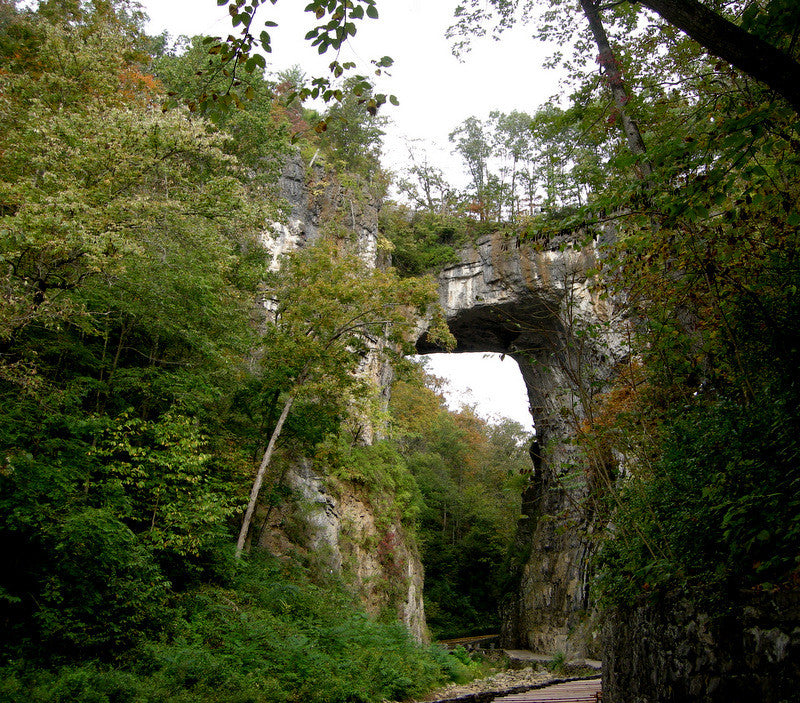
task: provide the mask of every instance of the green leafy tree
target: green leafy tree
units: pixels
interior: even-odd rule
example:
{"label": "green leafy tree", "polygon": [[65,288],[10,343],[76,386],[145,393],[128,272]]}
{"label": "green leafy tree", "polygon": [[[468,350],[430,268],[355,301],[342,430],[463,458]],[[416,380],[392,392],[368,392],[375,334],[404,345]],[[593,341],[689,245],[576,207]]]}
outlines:
{"label": "green leafy tree", "polygon": [[513,111],[507,114],[499,111],[492,111],[489,116],[494,128],[494,141],[504,161],[510,160],[510,164],[504,163],[500,170],[504,177],[510,177],[510,183],[508,189],[508,195],[503,205],[508,211],[508,218],[512,223],[516,220],[519,209],[519,205],[517,193],[518,173],[518,165],[530,154],[531,124],[530,116],[519,111]]}
{"label": "green leafy tree", "polygon": [[286,105],[281,87],[285,82],[277,84],[265,79],[263,67],[256,67],[241,79],[241,88],[246,99],[236,110],[229,110],[209,99],[209,95],[215,91],[223,90],[226,79],[220,72],[212,81],[203,72],[219,66],[221,59],[218,54],[209,56],[204,37],[192,37],[187,46],[180,46],[175,50],[162,53],[151,62],[149,69],[160,82],[170,98],[168,105],[188,104],[190,109],[205,101],[209,103],[202,111],[228,135],[223,148],[236,157],[239,163],[250,170],[250,177],[253,184],[264,188],[277,183],[278,170],[290,148],[291,135],[298,131],[308,131],[308,127],[297,114],[297,105]]}
{"label": "green leafy tree", "polygon": [[462,158],[468,170],[475,199],[472,208],[482,221],[487,219],[492,208],[493,203],[488,198],[489,177],[488,162],[491,152],[490,138],[486,132],[486,127],[483,122],[476,117],[472,116],[465,120],[462,124],[450,133],[449,139],[455,146],[455,150]]}
{"label": "green leafy tree", "polygon": [[360,79],[350,78],[343,84],[344,93],[341,99],[326,111],[323,118],[317,122],[315,129],[319,135],[319,142],[331,165],[338,171],[344,171],[360,175],[369,182],[375,181],[380,171],[380,158],[381,140],[386,120],[363,109],[363,100],[370,100],[373,93],[371,85],[364,85]]}
{"label": "green leafy tree", "polygon": [[206,441],[201,427],[215,416],[225,392],[240,383],[253,338],[250,318],[259,274],[267,262],[255,238],[267,209],[249,200],[245,174],[234,157],[224,151],[225,138],[205,122],[178,112],[161,113],[159,85],[141,70],[138,29],[117,8],[98,2],[96,7],[49,3],[36,12],[10,10],[0,32],[3,53],[0,168],[0,390],[4,411],[0,419],[2,543],[12,568],[2,579],[3,620],[9,624],[9,652],[37,640],[42,656],[111,657],[144,638],[164,631],[174,614],[164,607],[172,591],[214,565],[211,554],[226,531],[226,519],[240,499],[235,464],[222,468],[222,441]]}
{"label": "green leafy tree", "polygon": [[[724,10],[699,0],[649,0],[640,4],[656,13],[673,26],[683,31],[712,55],[721,58],[743,72],[762,82],[787,100],[797,112],[800,107],[797,88],[800,83],[800,64],[798,60],[797,28],[800,24],[800,16],[791,0],[772,0],[766,3],[732,3]],[[540,22],[539,36],[558,40],[567,45],[576,28],[572,9],[561,2],[553,2],[541,12],[538,0],[493,0],[487,5],[476,0],[470,0],[457,7],[455,24],[449,31],[450,37],[458,38],[456,50],[466,50],[472,35],[482,36],[490,30],[499,33],[519,22]],[[602,11],[623,19],[629,26],[637,20],[635,11],[627,3],[604,5],[592,0],[580,3],[582,10],[591,23],[591,16]]]}
{"label": "green leafy tree", "polygon": [[489,425],[467,410],[456,413],[448,411],[441,396],[421,384],[420,379],[411,376],[393,386],[391,409],[397,440],[420,489],[423,501],[418,528],[426,574],[425,586],[426,614],[429,625],[438,637],[454,637],[496,630],[499,626],[498,604],[508,588],[506,565],[520,513],[522,486],[530,467],[527,452],[529,439],[518,424],[509,420]]}
{"label": "green leafy tree", "polygon": [[405,345],[413,323],[412,312],[423,313],[437,299],[431,281],[398,278],[392,270],[370,269],[358,256],[339,249],[335,242],[321,241],[314,245],[285,257],[280,268],[267,283],[265,294],[271,319],[264,329],[261,365],[266,374],[280,374],[269,378],[269,384],[283,392],[282,408],[257,471],[237,543],[236,553],[239,557],[243,551],[261,487],[284,424],[295,402],[303,398],[311,398],[340,404],[362,392],[366,380],[358,372],[360,360],[374,350],[380,353],[390,353],[394,345]]}

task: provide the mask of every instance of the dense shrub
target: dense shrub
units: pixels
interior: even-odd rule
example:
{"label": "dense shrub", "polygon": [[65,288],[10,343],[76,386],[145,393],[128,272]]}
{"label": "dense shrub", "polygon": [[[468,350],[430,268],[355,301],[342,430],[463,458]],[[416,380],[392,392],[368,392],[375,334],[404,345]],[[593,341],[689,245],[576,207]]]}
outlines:
{"label": "dense shrub", "polygon": [[318,703],[369,702],[415,698],[444,680],[466,680],[476,667],[442,650],[416,645],[402,625],[377,622],[363,614],[355,600],[333,577],[328,584],[311,584],[301,567],[264,556],[245,565],[229,588],[209,587],[188,591],[171,605],[181,624],[167,641],[152,639],[141,643],[113,668],[105,664],[79,664],[52,669],[21,664],[7,666],[0,674],[0,699],[8,702],[89,703],[160,702],[273,703],[303,700]]}
{"label": "dense shrub", "polygon": [[601,554],[601,590],[608,602],[625,603],[638,596],[678,587],[700,601],[713,601],[723,609],[729,597],[741,588],[768,590],[797,587],[800,562],[796,546],[800,541],[800,424],[792,396],[764,391],[750,407],[723,399],[677,413],[666,427],[662,455],[650,472],[637,471],[624,481],[614,518],[612,537],[604,543]]}

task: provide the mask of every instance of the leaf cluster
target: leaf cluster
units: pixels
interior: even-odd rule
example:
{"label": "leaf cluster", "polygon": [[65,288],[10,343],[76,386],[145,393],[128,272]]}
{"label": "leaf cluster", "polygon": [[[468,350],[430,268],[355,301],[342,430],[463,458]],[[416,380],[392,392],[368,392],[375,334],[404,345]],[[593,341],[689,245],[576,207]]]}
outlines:
{"label": "leaf cluster", "polygon": [[[224,76],[226,84],[209,88],[200,104],[195,102],[195,107],[223,118],[235,108],[241,109],[251,96],[241,76],[242,69],[247,75],[266,68],[266,59],[256,51],[260,48],[264,53],[272,53],[270,29],[279,25],[269,19],[263,22],[265,29],[260,31],[256,39],[254,25],[258,9],[266,4],[265,0],[217,0],[218,5],[227,6],[235,33],[225,38],[209,37],[203,40],[212,59],[210,67],[202,70],[202,75],[212,81],[220,75]],[[323,55],[329,50],[339,51],[344,42],[357,33],[357,23],[367,18],[378,19],[376,0],[315,0],[304,7],[304,11],[313,14],[318,23],[304,38]],[[309,85],[297,86],[297,91],[290,96],[290,102],[295,99],[321,98],[325,102],[343,100],[343,91],[333,83],[356,66],[353,62],[340,62],[337,56],[328,67],[332,76],[314,76]],[[370,115],[374,116],[379,108],[388,101],[395,105],[399,104],[396,97],[379,93],[359,100]],[[392,64],[392,58],[385,56],[371,62],[376,76]],[[369,85],[368,77],[359,74],[351,77],[358,85],[365,87]],[[269,0],[273,6],[277,0]],[[219,59],[215,66],[214,57]]]}

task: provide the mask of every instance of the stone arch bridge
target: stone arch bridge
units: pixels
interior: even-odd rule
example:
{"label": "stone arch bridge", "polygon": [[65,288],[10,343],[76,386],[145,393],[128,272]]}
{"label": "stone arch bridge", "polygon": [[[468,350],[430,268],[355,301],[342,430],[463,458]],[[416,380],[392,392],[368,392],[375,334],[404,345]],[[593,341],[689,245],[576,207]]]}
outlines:
{"label": "stone arch bridge", "polygon": [[[598,242],[558,237],[530,246],[497,234],[483,237],[460,252],[460,261],[444,269],[438,276],[441,306],[457,343],[456,352],[498,352],[515,358],[522,372],[537,433],[531,478],[523,499],[523,518],[517,538],[526,558],[518,567],[519,586],[504,607],[503,646],[545,652],[562,652],[567,656],[596,655],[590,615],[588,560],[594,523],[580,505],[588,490],[584,482],[571,480],[573,475],[582,475],[581,459],[571,441],[593,399],[624,358],[624,343],[613,330],[618,327],[615,311],[592,275],[598,264]],[[279,187],[292,211],[287,222],[265,235],[265,245],[275,255],[315,240],[330,220],[350,229],[360,255],[374,266],[384,263],[378,244],[378,199],[352,192],[319,168],[310,175],[298,156],[285,164]],[[418,638],[423,638],[424,622],[421,594],[421,567],[415,568],[401,616]],[[422,323],[416,348],[422,354],[440,351],[427,341]],[[372,371],[379,383],[388,387],[390,374],[379,368]],[[338,555],[341,544],[332,538],[330,549]]]}
{"label": "stone arch bridge", "polygon": [[[598,243],[556,238],[539,247],[523,245],[499,233],[482,238],[460,252],[460,260],[438,274],[440,302],[457,345],[454,352],[495,352],[512,356],[519,365],[526,387],[538,439],[531,451],[535,468],[523,498],[523,518],[517,538],[528,557],[518,568],[518,589],[503,607],[503,645],[541,652],[563,652],[568,656],[597,655],[588,591],[591,533],[596,527],[583,505],[588,491],[580,456],[571,440],[597,393],[601,392],[625,354],[623,340],[616,331],[621,325],[610,299],[605,297],[597,281]],[[421,333],[416,346],[421,354],[441,351]]]}

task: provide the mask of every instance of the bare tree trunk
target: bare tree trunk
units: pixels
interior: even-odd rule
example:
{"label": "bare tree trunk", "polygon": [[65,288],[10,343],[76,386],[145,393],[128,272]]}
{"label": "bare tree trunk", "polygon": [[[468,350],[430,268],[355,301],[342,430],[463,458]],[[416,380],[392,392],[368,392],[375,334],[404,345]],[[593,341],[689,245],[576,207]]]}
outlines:
{"label": "bare tree trunk", "polygon": [[[629,115],[626,107],[630,99],[619,65],[610,43],[599,13],[597,3],[593,0],[580,0],[581,7],[589,23],[591,31],[598,48],[599,61],[605,73],[622,126],[628,146],[632,153],[646,157],[646,147],[637,124]],[[639,167],[640,174],[643,180],[647,181],[652,174],[652,164],[645,158],[640,162]]]}
{"label": "bare tree trunk", "polygon": [[515,221],[515,200],[516,178],[516,168],[518,160],[517,156],[513,156],[512,175],[511,182],[510,215],[510,220],[513,224]]}
{"label": "bare tree trunk", "polygon": [[239,534],[235,555],[237,560],[241,557],[257,502],[258,496],[277,441],[295,398],[293,394],[287,398],[280,416],[273,431],[264,454],[251,490],[249,501]]}

